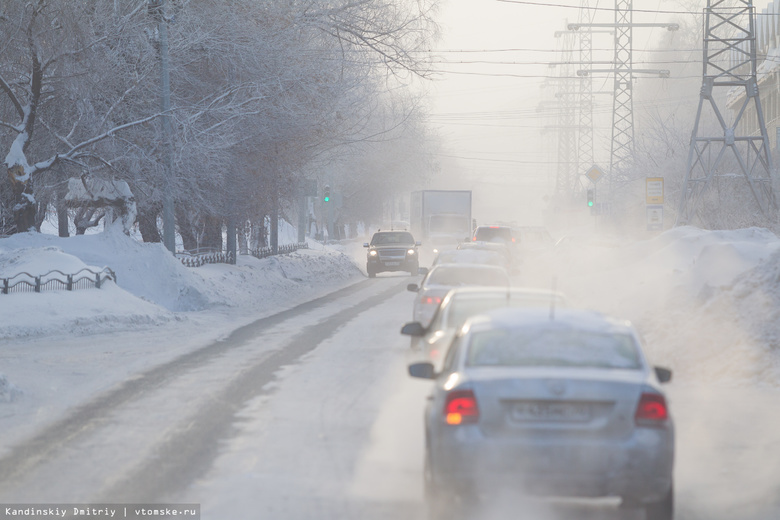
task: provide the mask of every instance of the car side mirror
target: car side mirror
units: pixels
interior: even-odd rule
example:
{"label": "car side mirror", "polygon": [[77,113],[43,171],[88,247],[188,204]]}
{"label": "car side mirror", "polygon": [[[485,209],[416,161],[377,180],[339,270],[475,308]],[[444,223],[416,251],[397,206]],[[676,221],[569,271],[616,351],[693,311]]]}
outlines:
{"label": "car side mirror", "polygon": [[363,243],[363,247],[367,248],[369,247],[369,243]]}
{"label": "car side mirror", "polygon": [[419,290],[419,288],[417,284],[412,283],[407,285],[407,290],[411,292],[418,292]]}
{"label": "car side mirror", "polygon": [[411,377],[426,379],[435,379],[437,376],[433,364],[428,362],[422,362],[418,363],[415,363],[408,366],[408,372]]}
{"label": "car side mirror", "polygon": [[672,371],[667,368],[656,366],[655,365],[654,369],[656,376],[660,383],[666,383],[672,380]]}
{"label": "car side mirror", "polygon": [[429,270],[428,268],[424,267],[419,267],[418,269],[418,273],[416,274],[424,276],[428,274]]}
{"label": "car side mirror", "polygon": [[415,244],[417,246],[421,246],[422,244],[422,242],[420,241],[416,241]]}
{"label": "car side mirror", "polygon": [[401,330],[401,334],[406,335],[417,337],[425,336],[425,329],[420,322],[411,322],[404,325]]}

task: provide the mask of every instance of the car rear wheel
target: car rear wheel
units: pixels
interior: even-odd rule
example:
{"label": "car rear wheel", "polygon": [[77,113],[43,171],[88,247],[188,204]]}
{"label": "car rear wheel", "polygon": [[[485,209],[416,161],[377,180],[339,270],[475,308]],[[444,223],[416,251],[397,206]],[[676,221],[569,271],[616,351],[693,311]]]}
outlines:
{"label": "car rear wheel", "polygon": [[434,478],[432,465],[430,455],[427,448],[424,463],[424,492],[427,511],[427,516],[429,520],[447,520],[453,517],[453,497],[451,493],[447,493]]}
{"label": "car rear wheel", "polygon": [[376,271],[369,267],[367,267],[367,274],[369,278],[375,278],[377,273],[376,272]]}
{"label": "car rear wheel", "polygon": [[673,494],[673,487],[669,489],[666,495],[662,500],[645,505],[646,516],[646,520],[673,520],[673,505],[674,501]]}
{"label": "car rear wheel", "polygon": [[429,453],[426,448],[426,453],[424,467],[424,492],[426,504],[428,520],[471,520],[472,511],[475,505],[470,497],[460,496],[445,486],[441,485],[435,477]]}

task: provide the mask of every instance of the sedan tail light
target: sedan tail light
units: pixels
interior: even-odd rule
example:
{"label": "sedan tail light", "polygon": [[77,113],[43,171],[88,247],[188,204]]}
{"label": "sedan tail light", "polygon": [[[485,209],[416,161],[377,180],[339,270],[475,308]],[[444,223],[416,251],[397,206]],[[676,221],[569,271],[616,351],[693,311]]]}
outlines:
{"label": "sedan tail light", "polygon": [[444,408],[444,414],[446,423],[451,425],[472,424],[478,422],[479,416],[479,408],[476,399],[472,390],[461,390],[450,392],[447,396]]}
{"label": "sedan tail light", "polygon": [[427,296],[421,299],[421,303],[424,304],[433,304],[437,305],[441,304],[443,298],[439,297],[435,297]]}
{"label": "sedan tail light", "polygon": [[638,426],[659,426],[663,424],[668,420],[669,416],[667,404],[663,395],[652,393],[643,393],[640,398],[635,415],[635,421]]}

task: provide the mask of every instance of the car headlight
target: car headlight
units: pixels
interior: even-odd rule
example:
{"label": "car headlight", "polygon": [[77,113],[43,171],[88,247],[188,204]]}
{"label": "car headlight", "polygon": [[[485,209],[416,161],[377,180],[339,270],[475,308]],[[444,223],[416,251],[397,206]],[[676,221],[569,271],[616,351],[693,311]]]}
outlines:
{"label": "car headlight", "polygon": [[409,249],[406,254],[413,255],[417,252],[413,249]]}
{"label": "car headlight", "polygon": [[375,250],[371,250],[370,252],[369,250],[369,255],[372,256],[377,256],[377,251]]}

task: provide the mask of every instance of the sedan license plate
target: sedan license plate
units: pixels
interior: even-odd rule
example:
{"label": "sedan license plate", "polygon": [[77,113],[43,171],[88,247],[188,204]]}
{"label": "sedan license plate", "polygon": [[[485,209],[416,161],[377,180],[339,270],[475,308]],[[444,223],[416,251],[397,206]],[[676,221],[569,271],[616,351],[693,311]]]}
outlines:
{"label": "sedan license plate", "polygon": [[396,261],[394,262],[385,262],[384,264],[387,266],[399,266],[401,262],[400,261]]}
{"label": "sedan license plate", "polygon": [[591,410],[588,403],[556,402],[552,401],[548,402],[542,401],[527,401],[525,402],[517,402],[513,404],[510,410],[510,416],[513,421],[518,422],[588,422],[591,418]]}

